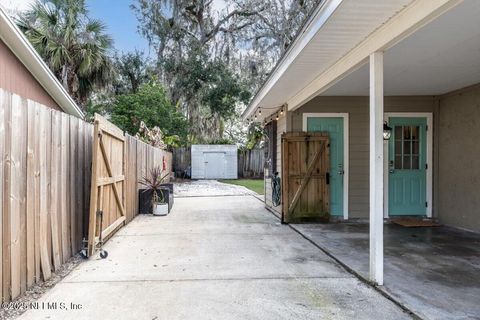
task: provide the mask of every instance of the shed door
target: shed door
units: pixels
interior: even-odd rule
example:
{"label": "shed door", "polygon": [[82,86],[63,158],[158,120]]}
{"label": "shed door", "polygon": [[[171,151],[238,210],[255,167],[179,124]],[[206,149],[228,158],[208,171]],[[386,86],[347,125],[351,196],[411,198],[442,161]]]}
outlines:
{"label": "shed door", "polygon": [[205,179],[216,179],[225,177],[225,153],[221,152],[210,152],[204,153],[205,175]]}

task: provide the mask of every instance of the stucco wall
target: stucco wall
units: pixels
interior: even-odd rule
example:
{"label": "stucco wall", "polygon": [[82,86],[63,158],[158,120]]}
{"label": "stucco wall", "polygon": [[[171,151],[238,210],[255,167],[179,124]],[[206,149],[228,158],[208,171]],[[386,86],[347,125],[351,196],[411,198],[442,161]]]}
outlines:
{"label": "stucco wall", "polygon": [[[368,218],[369,206],[369,118],[368,110],[369,106],[369,97],[317,97],[300,108],[292,112],[289,120],[291,131],[302,131],[303,113],[313,113],[317,112],[332,113],[349,113],[349,216],[349,218]],[[434,112],[434,98],[430,96],[417,96],[415,97],[386,97],[385,102],[385,112]]]}
{"label": "stucco wall", "polygon": [[4,43],[1,39],[0,41],[0,87],[6,91],[10,92],[57,110],[61,110],[58,105],[43,88],[25,67],[16,57]]}
{"label": "stucco wall", "polygon": [[436,205],[440,222],[448,225],[460,227],[480,232],[480,96],[480,85],[439,97],[438,128],[438,159],[437,163],[438,181],[438,197]]}

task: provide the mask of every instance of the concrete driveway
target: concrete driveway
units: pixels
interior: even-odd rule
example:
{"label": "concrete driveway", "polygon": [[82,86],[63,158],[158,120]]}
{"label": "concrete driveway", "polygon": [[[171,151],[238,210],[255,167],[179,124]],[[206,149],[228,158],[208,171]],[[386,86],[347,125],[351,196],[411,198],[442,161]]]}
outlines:
{"label": "concrete driveway", "polygon": [[[139,216],[114,236],[106,245],[109,255],[105,260],[94,258],[79,265],[73,272],[41,298],[40,302],[51,303],[51,311],[45,303],[42,310],[28,310],[20,319],[247,319],[409,319],[408,315],[386,298],[345,271],[331,259],[287,226],[281,225],[276,218],[263,208],[263,203],[252,196],[214,197],[177,198],[172,214],[166,217]],[[61,310],[61,302],[69,310]],[[72,305],[80,308],[72,311]]]}

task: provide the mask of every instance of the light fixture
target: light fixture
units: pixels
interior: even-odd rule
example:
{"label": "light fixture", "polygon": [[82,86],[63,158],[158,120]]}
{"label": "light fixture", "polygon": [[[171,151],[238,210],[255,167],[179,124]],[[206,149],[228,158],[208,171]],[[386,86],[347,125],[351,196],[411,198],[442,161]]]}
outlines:
{"label": "light fixture", "polygon": [[385,140],[389,140],[391,136],[392,130],[392,128],[388,126],[387,122],[385,120],[383,127],[383,139]]}
{"label": "light fixture", "polygon": [[279,116],[277,112],[275,120],[276,118],[277,122],[279,120]]}
{"label": "light fixture", "polygon": [[284,111],[283,107],[282,106],[280,113],[280,115],[283,115]]}
{"label": "light fixture", "polygon": [[261,109],[259,109],[258,114],[259,115],[261,115]]}
{"label": "light fixture", "polygon": [[257,115],[255,113],[254,120],[257,120]]}

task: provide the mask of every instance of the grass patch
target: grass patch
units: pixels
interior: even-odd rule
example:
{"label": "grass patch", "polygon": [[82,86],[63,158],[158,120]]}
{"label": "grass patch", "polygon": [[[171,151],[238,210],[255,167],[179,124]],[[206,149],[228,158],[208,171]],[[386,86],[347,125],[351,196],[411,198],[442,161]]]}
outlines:
{"label": "grass patch", "polygon": [[264,193],[264,180],[262,179],[239,179],[237,180],[221,180],[219,181],[225,183],[229,184],[243,186],[261,195],[265,194]]}

